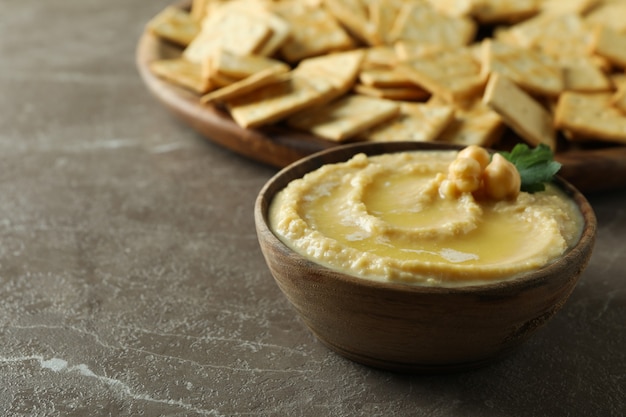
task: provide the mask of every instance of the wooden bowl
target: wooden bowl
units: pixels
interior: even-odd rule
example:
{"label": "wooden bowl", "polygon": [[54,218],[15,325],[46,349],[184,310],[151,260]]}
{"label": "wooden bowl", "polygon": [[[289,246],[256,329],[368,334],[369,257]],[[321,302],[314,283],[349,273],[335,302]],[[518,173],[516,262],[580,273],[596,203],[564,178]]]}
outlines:
{"label": "wooden bowl", "polygon": [[369,155],[411,150],[445,149],[450,147],[425,143],[399,142],[345,145],[311,155],[283,169],[267,182],[258,195],[255,206],[255,220],[259,243],[268,266],[277,284],[308,328],[328,347],[351,360],[374,367],[405,372],[438,372],[471,368],[485,364],[510,351],[528,338],[563,306],[588,263],[594,245],[597,225],[593,209],[583,195],[569,183],[559,178],[554,181],[578,204],[584,219],[583,232],[577,244],[557,261],[543,268],[510,280],[482,285],[447,288],[375,282],[332,270],[305,258],[284,245],[268,227],[268,209],[273,197],[291,181],[325,164],[345,161],[356,153],[363,152]]}

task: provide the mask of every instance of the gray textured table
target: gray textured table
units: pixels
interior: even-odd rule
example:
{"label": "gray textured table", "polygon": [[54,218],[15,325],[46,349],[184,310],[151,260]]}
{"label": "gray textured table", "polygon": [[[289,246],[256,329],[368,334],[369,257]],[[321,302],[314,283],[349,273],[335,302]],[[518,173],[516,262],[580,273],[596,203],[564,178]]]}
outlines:
{"label": "gray textured table", "polygon": [[270,416],[623,416],[626,412],[626,243],[626,191],[590,196],[599,220],[598,242],[591,263],[564,309],[520,349],[502,361],[476,371],[450,375],[412,376],[376,371],[348,361],[327,350],[303,327],[271,278],[257,245],[252,213],[255,195],[274,170],[241,158],[206,141],[171,116],[146,91],[134,67],[135,45],[146,21],[166,5],[167,1],[111,0],[2,0],[0,7],[0,416],[220,416],[247,415]]}

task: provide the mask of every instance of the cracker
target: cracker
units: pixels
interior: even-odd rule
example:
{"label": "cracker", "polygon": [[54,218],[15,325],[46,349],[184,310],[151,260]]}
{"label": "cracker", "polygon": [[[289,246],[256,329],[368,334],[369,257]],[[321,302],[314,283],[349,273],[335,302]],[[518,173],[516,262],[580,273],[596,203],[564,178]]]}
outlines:
{"label": "cracker", "polygon": [[169,6],[164,9],[148,22],[147,27],[155,35],[181,46],[186,47],[197,35],[200,31],[200,25],[188,12],[173,6]]}
{"label": "cracker", "polygon": [[481,73],[480,64],[476,61],[469,48],[450,49],[428,54],[422,57],[405,63],[400,67],[413,82],[434,94],[442,97],[450,103],[461,100],[465,100],[481,93],[485,83],[485,78]]}
{"label": "cracker", "polygon": [[626,115],[612,105],[613,93],[588,93],[566,92],[560,96],[555,113],[555,125],[559,128],[572,132],[571,140],[603,140],[617,143],[626,144]]}
{"label": "cracker", "polygon": [[183,52],[183,57],[191,61],[201,63],[215,55],[218,51],[222,49],[241,55],[254,54],[271,35],[272,31],[268,25],[263,21],[247,14],[239,13],[234,9],[227,9],[211,15],[204,21],[200,32]]}
{"label": "cracker", "polygon": [[512,23],[521,21],[534,15],[540,11],[540,2],[536,0],[473,0],[472,3],[471,15],[478,21],[484,24],[505,23]]}
{"label": "cracker", "polygon": [[467,17],[450,16],[438,11],[428,3],[410,2],[403,5],[395,24],[390,34],[390,39],[394,41],[403,40],[411,41],[423,44],[451,47],[457,47],[467,45],[472,42],[477,31],[477,27],[474,21]]}
{"label": "cracker", "polygon": [[596,30],[592,50],[593,52],[607,59],[614,65],[622,68],[626,68],[626,33],[620,33],[608,27],[600,27]]}
{"label": "cracker", "polygon": [[333,87],[338,95],[344,94],[352,88],[357,78],[365,53],[363,49],[342,52],[338,52],[316,57],[306,59],[300,62],[294,71],[296,74],[314,80],[318,78],[325,82],[329,82]]}
{"label": "cracker", "polygon": [[392,101],[356,95],[347,95],[327,105],[296,114],[287,120],[287,124],[294,128],[310,132],[320,137],[335,141],[344,141],[354,136],[360,132],[391,118],[399,113],[399,105]]}
{"label": "cracker", "polygon": [[612,1],[602,0],[599,5],[592,9],[585,17],[586,21],[593,26],[603,27],[607,27],[619,32],[626,32],[626,2],[620,1]]}
{"label": "cracker", "polygon": [[240,80],[221,88],[215,90],[202,96],[200,100],[204,104],[216,101],[222,101],[231,100],[235,98],[249,93],[264,86],[278,82],[284,79],[287,69],[283,67],[273,66],[260,71]]}
{"label": "cracker", "polygon": [[626,72],[622,72],[624,73],[614,73],[610,75],[610,77],[611,81],[615,88],[620,88],[625,85],[626,85]]}
{"label": "cracker", "polygon": [[172,59],[154,60],[149,65],[151,71],[158,76],[180,86],[199,94],[203,94],[209,91],[213,88],[208,79],[204,76],[201,65],[182,58],[176,58]]}
{"label": "cracker", "polygon": [[307,107],[313,107],[326,102],[328,94],[335,91],[330,83],[323,84],[319,79],[315,84],[302,77],[293,76],[285,80],[256,89],[250,93],[235,98],[226,102],[231,115],[237,124],[244,128],[254,128],[279,121]]}
{"label": "cracker", "polygon": [[554,150],[556,146],[555,132],[553,126],[552,115],[540,104],[511,80],[500,74],[495,73],[490,76],[483,98],[484,103],[500,114],[505,123],[510,127],[524,140],[534,146],[541,144],[547,145]]}
{"label": "cracker", "polygon": [[441,45],[424,44],[417,42],[404,40],[400,40],[394,43],[394,49],[398,58],[398,62],[408,61],[423,57],[429,54],[446,49],[450,49],[448,47]]}
{"label": "cracker", "polygon": [[375,37],[374,46],[382,43],[387,44],[392,44],[392,40],[389,35],[398,17],[400,11],[404,3],[403,0],[370,0],[367,5],[369,13],[369,19],[374,27]]}
{"label": "cracker", "polygon": [[387,45],[379,46],[366,48],[364,58],[362,64],[362,69],[383,68],[391,68],[396,65],[398,58],[396,51],[393,46]]}
{"label": "cracker", "polygon": [[500,115],[483,103],[479,98],[463,106],[456,106],[454,114],[454,118],[440,135],[438,140],[463,146],[476,145],[484,147],[490,147],[499,140],[502,135],[505,126]]}
{"label": "cracker", "polygon": [[310,7],[305,4],[288,3],[277,7],[276,12],[283,18],[291,24],[291,36],[279,49],[280,53],[285,60],[291,63],[295,63],[305,58],[321,55],[334,51],[350,49],[354,47],[354,42],[348,34],[339,24],[334,17],[324,9]]}
{"label": "cracker", "polygon": [[473,0],[428,0],[429,3],[436,9],[446,14],[454,16],[468,16],[471,14],[473,6]]}
{"label": "cracker", "polygon": [[354,87],[354,92],[358,94],[385,99],[403,101],[424,101],[430,97],[430,92],[416,86],[410,87],[376,87],[360,84],[356,84]]}
{"label": "cracker", "polygon": [[358,0],[324,0],[323,4],[330,12],[344,27],[348,28],[349,32],[363,42],[369,45],[379,45],[383,42],[379,37],[375,25],[369,19],[369,14],[365,2]]}
{"label": "cracker", "polygon": [[498,73],[508,77],[524,89],[533,94],[556,97],[563,91],[564,87],[562,70],[555,60],[537,50],[526,49],[489,39],[483,42],[483,73]]}
{"label": "cracker", "polygon": [[232,0],[224,4],[226,5],[222,7],[227,7],[233,10],[237,13],[244,13],[266,24],[271,30],[271,34],[269,38],[265,40],[262,46],[257,49],[255,53],[262,56],[273,56],[278,50],[288,39],[291,35],[291,24],[277,14],[272,11],[271,4],[256,0]]}
{"label": "cracker", "polygon": [[559,59],[559,63],[563,69],[563,73],[564,89],[569,91],[592,92],[607,91],[611,89],[611,82],[603,70],[601,70],[589,56],[573,56],[571,57],[563,57]]}
{"label": "cracker", "polygon": [[567,14],[572,13],[580,15],[583,15],[588,12],[601,3],[601,0],[545,0],[541,6],[542,13],[555,14]]}
{"label": "cracker", "polygon": [[206,17],[209,5],[213,0],[192,0],[190,8],[190,15],[196,22],[201,23],[204,18]]}
{"label": "cracker", "polygon": [[573,13],[553,14],[543,13],[510,27],[509,31],[512,35],[518,45],[527,48],[537,48],[544,52],[556,55],[586,55],[592,40],[592,32],[581,16]]}
{"label": "cracker", "polygon": [[238,80],[248,77],[260,71],[273,67],[280,67],[285,72],[291,68],[288,65],[278,60],[259,55],[237,55],[225,50],[221,50],[215,55],[211,61],[211,72],[223,75]]}
{"label": "cracker", "polygon": [[415,83],[406,74],[406,72],[398,68],[389,68],[385,69],[374,69],[362,70],[359,75],[359,79],[362,84],[373,87],[414,87]]}
{"label": "cracker", "polygon": [[454,113],[453,107],[448,105],[428,105],[424,103],[412,103],[402,102],[400,108],[400,114],[396,117],[369,130],[360,135],[360,138],[366,141],[380,142],[399,141],[434,141],[450,122],[452,121]]}
{"label": "cracker", "polygon": [[624,113],[624,116],[626,116],[626,86],[622,86],[612,97],[611,101],[612,105]]}

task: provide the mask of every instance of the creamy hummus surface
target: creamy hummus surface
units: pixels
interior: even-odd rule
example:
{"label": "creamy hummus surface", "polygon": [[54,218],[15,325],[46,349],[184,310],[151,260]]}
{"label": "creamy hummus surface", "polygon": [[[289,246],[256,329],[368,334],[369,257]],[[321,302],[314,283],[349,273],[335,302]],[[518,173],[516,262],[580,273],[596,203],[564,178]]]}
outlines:
{"label": "creamy hummus surface", "polygon": [[457,151],[416,151],[375,156],[357,155],[347,162],[327,165],[292,182],[276,196],[270,207],[270,227],[281,241],[303,256],[334,269],[368,279],[435,286],[473,285],[512,278],[521,272],[536,269],[555,260],[578,241],[582,227],[582,217],[574,202],[556,187],[548,184],[546,191],[531,194],[522,192],[511,198],[499,200],[477,198],[472,192],[460,192],[452,196],[441,193],[445,174],[457,155]]}

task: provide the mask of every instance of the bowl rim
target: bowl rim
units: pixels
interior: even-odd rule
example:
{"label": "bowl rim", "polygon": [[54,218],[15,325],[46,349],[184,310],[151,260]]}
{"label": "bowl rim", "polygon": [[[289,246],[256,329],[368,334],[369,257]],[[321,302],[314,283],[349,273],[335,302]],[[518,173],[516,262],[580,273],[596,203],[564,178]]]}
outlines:
{"label": "bowl rim", "polygon": [[[328,163],[343,162],[358,153],[364,153],[369,156],[408,151],[434,151],[459,150],[466,147],[452,144],[431,142],[399,141],[397,142],[362,142],[346,144],[317,152],[294,162],[283,168],[269,179],[260,190],[255,201],[254,214],[258,236],[262,234],[269,239],[268,244],[295,258],[300,264],[313,267],[324,277],[334,279],[346,284],[393,292],[429,294],[480,294],[508,292],[539,286],[555,273],[565,268],[570,261],[585,254],[589,257],[593,249],[597,230],[597,220],[591,205],[582,192],[557,174],[552,182],[574,200],[583,217],[583,225],[579,240],[559,258],[538,269],[526,272],[512,278],[488,283],[453,286],[432,286],[408,283],[379,281],[336,270],[311,260],[290,248],[269,228],[268,215],[269,206],[275,194],[282,189],[291,181]],[[286,176],[293,177],[286,181]],[[313,164],[310,168],[306,168],[309,164]]]}

